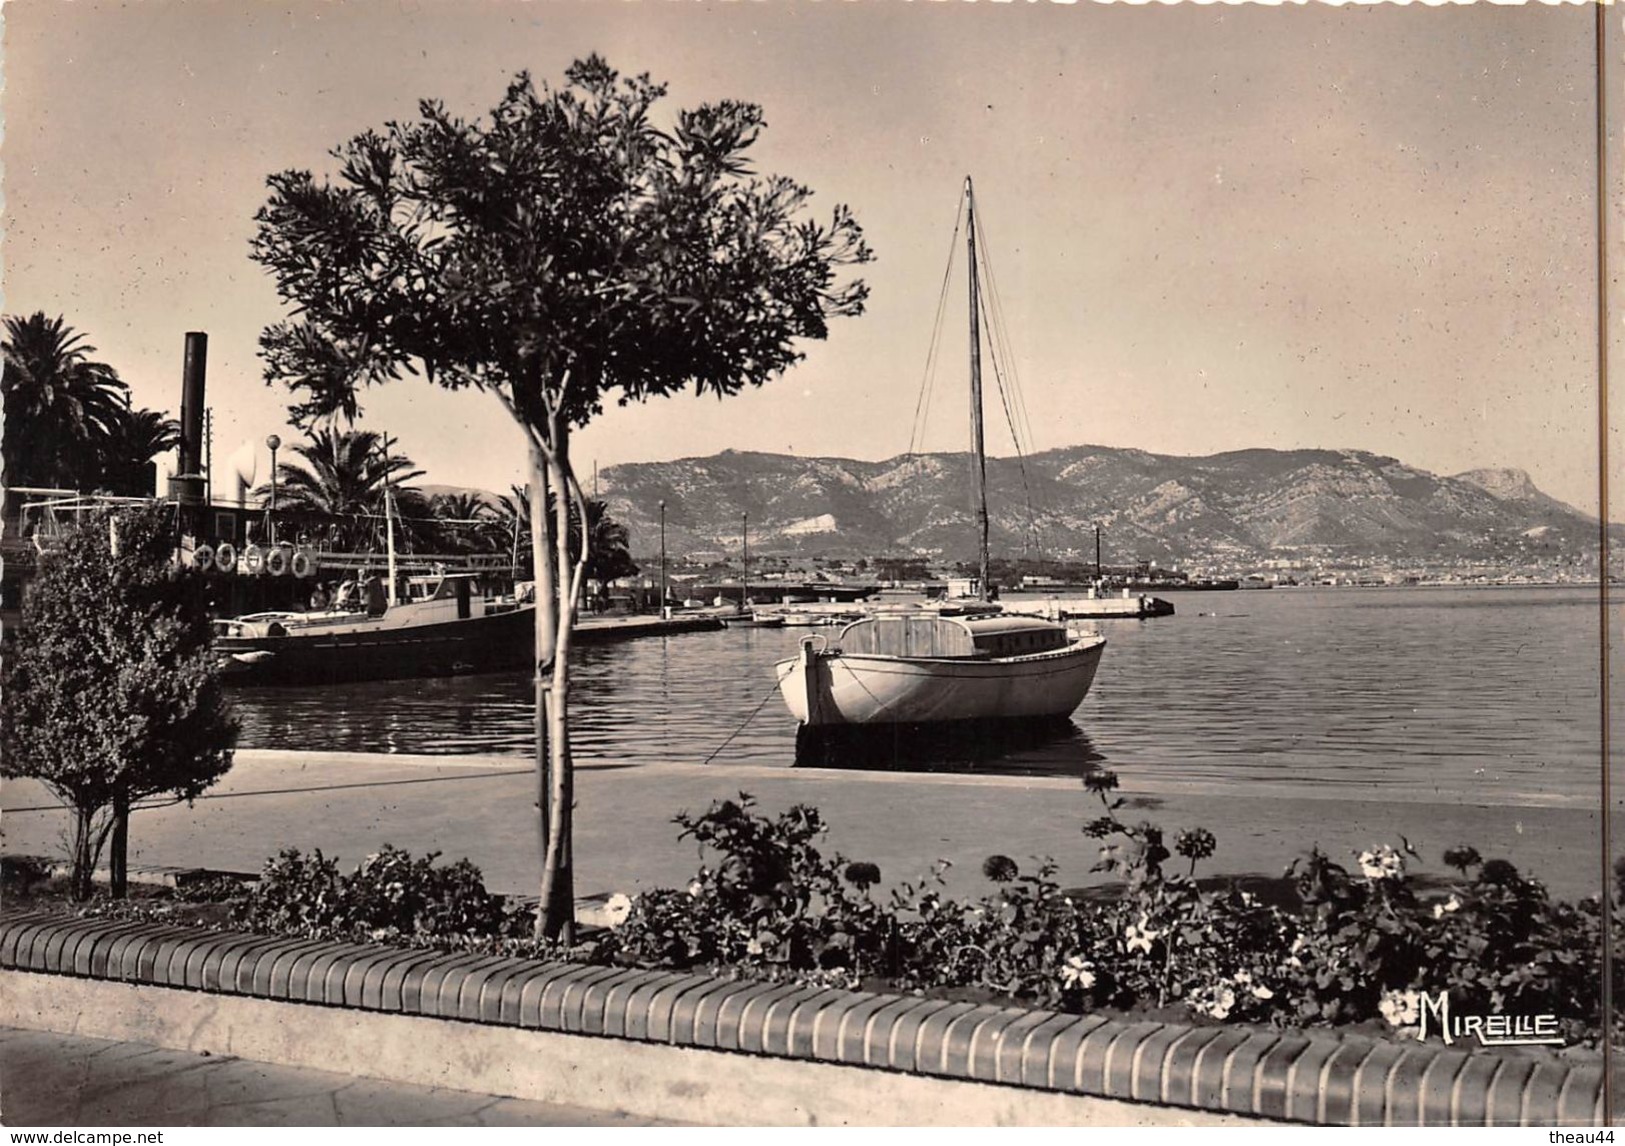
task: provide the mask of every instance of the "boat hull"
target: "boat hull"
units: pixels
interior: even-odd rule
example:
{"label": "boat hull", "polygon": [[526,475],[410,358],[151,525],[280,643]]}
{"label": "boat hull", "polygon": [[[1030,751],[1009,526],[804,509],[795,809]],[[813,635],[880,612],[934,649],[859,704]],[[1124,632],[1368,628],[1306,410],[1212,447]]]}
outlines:
{"label": "boat hull", "polygon": [[806,727],[901,724],[931,724],[967,720],[1041,719],[1068,716],[1079,706],[1091,686],[1107,641],[1100,636],[1079,639],[1064,649],[1030,655],[979,660],[950,657],[908,657],[816,651],[816,637],[804,641],[801,656],[776,665],[780,690],[789,710]]}
{"label": "boat hull", "polygon": [[225,680],[235,684],[322,685],[368,680],[436,676],[521,669],[532,663],[534,644],[534,609],[522,608],[481,616],[399,627],[352,625],[328,631],[293,633],[285,636],[217,637],[214,645]]}

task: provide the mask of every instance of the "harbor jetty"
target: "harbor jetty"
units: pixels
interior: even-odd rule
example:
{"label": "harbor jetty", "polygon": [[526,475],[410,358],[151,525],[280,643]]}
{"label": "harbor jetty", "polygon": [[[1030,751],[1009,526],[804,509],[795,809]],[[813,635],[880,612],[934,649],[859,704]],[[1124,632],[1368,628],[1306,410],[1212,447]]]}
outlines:
{"label": "harbor jetty", "polygon": [[670,616],[632,614],[628,615],[588,615],[577,618],[573,637],[580,642],[603,641],[719,630],[724,627],[721,618],[713,613],[678,613]]}
{"label": "harbor jetty", "polygon": [[1091,592],[1086,595],[1070,596],[1049,595],[1039,598],[1010,597],[1003,600],[1004,611],[1008,613],[1041,617],[1053,621],[1064,621],[1072,619],[1140,619],[1175,615],[1173,603],[1142,593],[1133,593],[1125,589],[1120,596],[1103,596]]}

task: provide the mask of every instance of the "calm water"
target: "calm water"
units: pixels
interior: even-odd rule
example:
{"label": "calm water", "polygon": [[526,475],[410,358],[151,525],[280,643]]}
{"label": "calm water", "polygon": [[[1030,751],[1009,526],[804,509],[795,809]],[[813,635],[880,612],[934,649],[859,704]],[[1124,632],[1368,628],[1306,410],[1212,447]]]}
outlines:
{"label": "calm water", "polygon": [[[1593,806],[1597,797],[1600,744],[1597,595],[1594,589],[1414,589],[1174,593],[1178,615],[1144,622],[1096,622],[1110,642],[1094,687],[1064,732],[1025,743],[911,743],[900,757],[888,750],[854,758],[858,765],[1030,773],[1081,772],[1091,764],[1131,770],[1137,781],[1326,788],[1388,799]],[[773,686],[772,664],[792,654],[806,630],[727,630],[581,647],[571,696],[577,759],[629,765],[665,761],[791,766],[796,762],[796,730]],[[530,754],[531,683],[517,674],[424,681],[380,682],[346,688],[241,690],[237,695],[245,747],[330,749],[377,752]]]}

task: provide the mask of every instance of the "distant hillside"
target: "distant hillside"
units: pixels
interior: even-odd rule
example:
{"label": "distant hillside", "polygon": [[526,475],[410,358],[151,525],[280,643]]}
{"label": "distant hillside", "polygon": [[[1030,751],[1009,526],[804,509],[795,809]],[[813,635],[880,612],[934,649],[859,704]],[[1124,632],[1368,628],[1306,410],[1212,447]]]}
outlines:
{"label": "distant hillside", "polygon": [[[1544,494],[1518,469],[1481,470],[1446,478],[1383,456],[1352,450],[1243,450],[1202,457],[1183,457],[1096,446],[1080,446],[1045,452],[1025,460],[988,459],[992,547],[1002,555],[1093,556],[1093,526],[1103,527],[1108,560],[1243,559],[1298,553],[1414,559],[1575,555],[1596,549],[1596,522],[1577,510]],[[969,454],[916,455],[875,462],[726,451],[712,457],[612,466],[600,472],[600,488],[611,514],[630,528],[634,552],[652,552],[659,527],[658,503],[665,500],[668,552],[739,550],[742,515],[748,515],[751,552],[839,555],[921,554],[957,560],[975,553]]]}

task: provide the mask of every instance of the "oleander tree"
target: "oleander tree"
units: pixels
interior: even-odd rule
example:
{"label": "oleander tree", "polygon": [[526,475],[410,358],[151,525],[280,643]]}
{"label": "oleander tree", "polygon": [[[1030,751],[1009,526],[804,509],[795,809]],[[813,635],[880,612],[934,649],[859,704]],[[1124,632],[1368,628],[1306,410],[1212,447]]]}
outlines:
{"label": "oleander tree", "polygon": [[261,333],[267,381],[293,390],[295,420],[358,414],[361,389],[418,372],[442,387],[489,393],[507,411],[529,447],[532,556],[537,582],[535,677],[543,865],[538,933],[548,939],[574,937],[570,852],[573,787],[568,731],[568,652],[592,540],[585,534],[571,557],[571,514],[584,535],[591,519],[571,462],[570,436],[604,408],[687,391],[724,397],[771,380],[800,358],[799,340],[826,338],[830,318],[861,314],[868,288],[845,271],[872,258],[857,221],[843,205],[820,221],[809,214],[810,190],[785,177],[756,175],[749,156],[766,122],[759,107],[731,99],[682,110],[656,123],[665,88],[645,75],[624,78],[596,56],[572,64],[557,88],[518,74],[489,116],[472,121],[425,100],[415,119],[364,132],[336,148],[331,177],[291,170],[269,176],[269,198],[258,212],[251,253],[273,276],[290,316]]}
{"label": "oleander tree", "polygon": [[164,506],[144,506],[89,518],[43,561],[25,596],[20,627],[6,647],[0,691],[0,736],[6,745],[0,775],[39,778],[72,813],[72,895],[81,901],[91,895],[91,876],[109,838],[113,896],[125,895],[129,814],[139,802],[192,800],[229,770],[238,727],[218,678],[202,596],[185,585],[189,572],[175,568],[171,559],[173,525]]}

